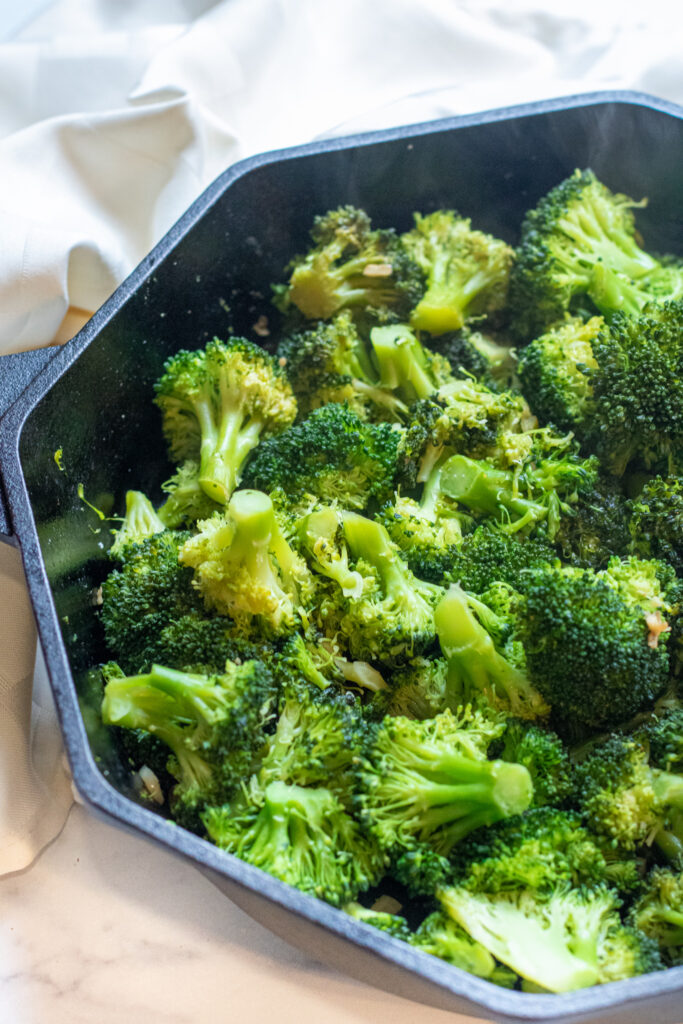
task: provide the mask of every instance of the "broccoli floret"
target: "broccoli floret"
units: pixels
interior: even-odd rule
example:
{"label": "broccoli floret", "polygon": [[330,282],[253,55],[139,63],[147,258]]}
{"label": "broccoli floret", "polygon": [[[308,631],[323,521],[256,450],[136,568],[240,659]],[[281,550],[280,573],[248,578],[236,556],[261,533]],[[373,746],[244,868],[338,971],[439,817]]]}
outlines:
{"label": "broccoli floret", "polygon": [[478,516],[490,519],[504,532],[515,533],[522,531],[528,533],[540,529],[551,542],[556,538],[563,516],[569,513],[581,492],[591,490],[597,480],[597,461],[592,457],[583,459],[569,448],[558,446],[557,451],[539,459],[530,459],[519,468],[499,469],[489,460],[477,460],[461,454],[450,456],[441,468],[440,485],[443,493]]}
{"label": "broccoli floret", "polygon": [[404,317],[418,300],[424,289],[422,272],[407,252],[400,238],[393,229],[372,229],[370,219],[364,211],[347,205],[315,217],[311,233],[313,247],[303,256],[295,257],[290,265],[291,273],[287,287],[275,288],[277,305],[285,312],[295,305],[308,319],[328,319],[340,310],[347,309],[357,312],[374,312],[379,318]]}
{"label": "broccoli floret", "polygon": [[657,768],[668,772],[672,771],[683,773],[683,707],[679,704],[665,710],[648,723],[646,730],[650,756],[650,763]]}
{"label": "broccoli floret", "polygon": [[165,531],[166,525],[155,510],[150,500],[140,491],[129,490],[126,494],[126,511],[120,527],[114,533],[114,539],[108,554],[115,559],[125,559],[126,548],[131,544],[136,545],[148,538]]}
{"label": "broccoli floret", "polygon": [[402,401],[409,404],[414,401],[426,398],[451,381],[450,365],[445,358],[426,349],[411,329],[402,323],[372,328],[370,338],[374,359],[378,367],[380,387],[397,394]]}
{"label": "broccoli floret", "polygon": [[401,552],[412,572],[421,579],[438,584],[442,583],[451,569],[463,537],[463,525],[468,525],[469,517],[458,511],[456,504],[441,496],[438,486],[425,487],[421,501],[397,495],[394,500],[383,507],[377,518]]}
{"label": "broccoli floret", "polygon": [[410,848],[417,842],[428,842],[437,853],[447,855],[456,843],[473,830],[527,809],[532,799],[532,785],[528,771],[519,765],[485,759],[488,746],[500,729],[500,722],[466,706],[456,716],[447,710],[432,719],[421,722],[398,716],[386,716],[361,770],[357,804],[361,819],[377,838],[383,849]]}
{"label": "broccoli floret", "polygon": [[472,893],[463,886],[440,889],[439,897],[445,911],[476,941],[480,942],[490,953],[524,978],[552,992],[565,992],[615,980],[631,977],[661,968],[661,961],[653,943],[636,930],[622,924],[618,910],[620,903],[615,894],[606,888],[570,888],[561,886],[543,898],[524,888],[495,894]]}
{"label": "broccoli floret", "polygon": [[109,574],[102,584],[102,604],[101,615],[107,647],[125,671],[131,673],[148,670],[150,662],[148,653],[162,631],[183,616],[202,617],[204,613],[202,601],[192,584],[192,572],[180,564],[178,559],[180,548],[190,535],[182,532],[165,531],[154,535],[138,544],[130,544],[125,549],[121,566]]}
{"label": "broccoli floret", "polygon": [[334,684],[343,681],[343,676],[338,666],[335,648],[321,635],[316,634],[311,628],[305,635],[297,633],[288,638],[273,658],[273,670],[284,687],[296,683],[301,683],[305,691],[317,688],[322,691]]}
{"label": "broccoli floret", "polygon": [[249,634],[253,629],[276,636],[292,632],[299,621],[300,610],[309,604],[313,595],[312,577],[303,559],[293,551],[285,539],[276,520],[271,499],[262,492],[246,489],[234,493],[225,512],[198,523],[199,532],[184,543],[179,555],[181,563],[194,569],[194,582],[209,608],[230,616]]}
{"label": "broccoli floret", "polygon": [[652,766],[649,761],[646,737],[614,734],[576,767],[576,787],[578,806],[591,829],[628,849],[635,849],[645,843],[654,841],[667,857],[674,848],[674,860],[678,859],[681,836],[671,829],[670,816],[683,811],[683,776],[675,772],[667,772]]}
{"label": "broccoli floret", "polygon": [[409,937],[410,944],[426,953],[436,956],[473,975],[493,981],[498,965],[485,947],[475,941],[450,917],[441,911],[436,911],[429,915],[421,924],[415,933]]}
{"label": "broccoli floret", "polygon": [[639,896],[630,913],[629,918],[630,923],[657,943],[666,965],[671,966],[683,965],[683,873],[661,868],[655,868],[648,877]]}
{"label": "broccoli floret", "polygon": [[459,884],[471,892],[491,895],[518,890],[527,890],[540,896],[550,894],[561,885],[598,885],[610,880],[610,870],[599,840],[592,836],[583,824],[579,814],[547,807],[531,809],[522,815],[509,818],[466,838],[454,851],[453,870]]}
{"label": "broccoli floret", "polygon": [[344,911],[356,920],[373,927],[403,941],[409,941],[413,933],[405,918],[397,914],[365,907],[357,902],[351,902],[343,907]]}
{"label": "broccoli floret", "polygon": [[315,409],[330,403],[345,403],[363,419],[399,421],[408,413],[405,404],[391,391],[379,385],[377,374],[370,355],[349,313],[340,313],[329,321],[319,321],[308,329],[296,331],[282,339],[277,350],[278,365],[283,366],[297,399],[299,416],[305,416]]}
{"label": "broccoli floret", "polygon": [[505,305],[513,251],[506,243],[471,227],[471,221],[452,210],[439,210],[425,216],[415,213],[415,228],[402,236],[405,248],[426,274],[427,286],[425,293],[411,313],[411,326],[436,335],[461,328],[467,320],[501,309]]}
{"label": "broccoli floret", "polygon": [[670,563],[678,574],[683,574],[683,480],[677,476],[658,476],[647,482],[638,496],[629,503],[631,515],[629,525],[632,551],[641,557],[662,559]]}
{"label": "broccoli floret", "polygon": [[622,476],[631,460],[637,457],[648,468],[663,469],[665,473],[676,472],[683,440],[683,302],[670,302],[657,307],[649,307],[640,318],[617,313],[612,317],[608,331],[600,332],[592,344],[598,368],[591,377],[592,391],[592,410],[587,441],[608,470],[616,476]]}
{"label": "broccoli floret", "polygon": [[514,535],[503,532],[490,524],[484,523],[465,536],[456,554],[449,574],[453,582],[459,583],[463,590],[480,595],[495,583],[501,581],[522,590],[526,570],[554,564],[558,561],[555,551],[544,539],[535,537],[521,539]]}
{"label": "broccoli floret", "polygon": [[527,341],[541,334],[575,309],[576,301],[588,297],[601,312],[608,315],[620,309],[631,315],[637,314],[652,297],[651,282],[660,268],[660,263],[640,247],[636,239],[633,210],[641,205],[624,195],[612,192],[589,170],[577,171],[548,193],[526,216],[522,226],[521,239],[511,273],[509,299],[512,329],[520,340]]}
{"label": "broccoli floret", "polygon": [[344,906],[379,881],[386,865],[386,858],[347,813],[334,795],[327,788],[290,785],[278,780],[269,783],[257,803],[243,797],[230,804],[208,808],[201,816],[209,837],[220,847],[289,884],[338,906]]}
{"label": "broccoli floret", "polygon": [[147,639],[140,668],[145,671],[154,663],[163,664],[168,667],[195,673],[220,673],[227,661],[239,663],[254,659],[269,661],[275,656],[274,647],[262,638],[248,639],[237,631],[233,622],[224,616],[214,615],[199,616],[187,614],[171,621]]}
{"label": "broccoli floret", "polygon": [[575,316],[535,339],[521,351],[518,370],[523,392],[542,422],[550,423],[561,430],[572,431],[581,435],[585,432],[592,396],[591,376],[598,366],[593,351],[593,343],[604,326],[603,317],[593,317],[586,322]]}
{"label": "broccoli floret", "polygon": [[650,704],[665,687],[669,672],[665,617],[669,612],[666,592],[670,582],[670,572],[662,563],[614,558],[603,571],[565,567],[530,570],[524,582],[525,614],[519,618],[529,677],[552,707],[554,725],[562,734],[576,730],[608,728],[627,719]]}
{"label": "broccoli floret", "polygon": [[412,657],[423,653],[435,638],[433,609],[442,592],[438,586],[416,578],[403,561],[396,545],[392,543],[383,526],[352,512],[343,512],[342,517],[343,538],[363,582],[361,595],[350,594],[346,599],[345,612],[340,622],[340,627],[347,640],[353,658],[399,665]]}
{"label": "broccoli floret", "polygon": [[427,900],[431,903],[438,888],[451,882],[453,874],[450,859],[437,851],[426,841],[422,842],[413,838],[409,848],[398,846],[393,851],[389,875],[403,886],[410,899],[421,901]]}
{"label": "broccoli floret", "polygon": [[573,787],[573,781],[568,751],[559,736],[551,730],[522,720],[511,718],[507,723],[504,734],[494,747],[495,756],[524,765],[530,773],[534,787],[533,806],[560,805],[569,797]]}
{"label": "broccoli floret", "polygon": [[252,770],[256,755],[265,738],[264,730],[274,711],[274,685],[272,676],[261,662],[249,661],[239,665],[228,662],[221,674],[198,675],[153,665],[149,673],[126,677],[117,665],[109,664],[103,670],[106,685],[102,705],[102,719],[105,724],[143,731],[162,741],[172,754],[168,769],[177,780],[172,799],[172,810],[178,822],[197,828],[199,813],[204,805],[227,799]]}
{"label": "broccoli floret", "polygon": [[435,624],[442,651],[448,663],[447,685],[450,703],[458,699],[463,702],[485,698],[492,706],[503,709],[521,718],[532,719],[548,716],[549,709],[542,696],[532,684],[525,670],[503,653],[496,648],[493,636],[503,637],[507,626],[517,629],[517,614],[512,610],[507,622],[505,615],[500,616],[481,601],[468,594],[458,584],[453,584],[435,609]]}
{"label": "broccoli floret", "polygon": [[410,719],[421,720],[432,718],[449,707],[455,713],[459,706],[456,700],[449,706],[449,694],[447,684],[448,665],[445,659],[436,657],[417,657],[392,672],[389,687],[380,691],[373,700],[373,710],[381,710],[382,714],[401,715]]}
{"label": "broccoli floret", "polygon": [[244,485],[268,492],[280,487],[294,500],[308,493],[324,501],[338,502],[345,507],[363,509],[370,503],[386,501],[393,492],[402,433],[400,429],[387,423],[374,424],[362,421],[347,405],[331,404],[313,412],[305,419],[259,445],[251,459],[245,473]]}
{"label": "broccoli floret", "polygon": [[169,529],[192,525],[198,520],[208,518],[222,506],[208,496],[202,488],[200,482],[200,464],[191,458],[182,463],[174,475],[162,485],[162,489],[168,496],[157,511],[160,518]]}
{"label": "broccoli floret", "polygon": [[562,517],[554,541],[564,562],[585,568],[604,569],[611,556],[627,554],[630,548],[629,517],[629,504],[618,484],[612,477],[598,477],[593,486],[579,493],[575,501]]}
{"label": "broccoli floret", "polygon": [[156,386],[156,403],[162,411],[164,433],[168,441],[171,455],[174,460],[199,459],[199,485],[210,499],[225,505],[240,480],[244,463],[261,438],[282,431],[295,420],[297,409],[296,402],[287,379],[275,360],[256,345],[242,338],[232,337],[228,341],[212,340],[204,350],[192,351],[182,350],[166,362],[163,374]]}

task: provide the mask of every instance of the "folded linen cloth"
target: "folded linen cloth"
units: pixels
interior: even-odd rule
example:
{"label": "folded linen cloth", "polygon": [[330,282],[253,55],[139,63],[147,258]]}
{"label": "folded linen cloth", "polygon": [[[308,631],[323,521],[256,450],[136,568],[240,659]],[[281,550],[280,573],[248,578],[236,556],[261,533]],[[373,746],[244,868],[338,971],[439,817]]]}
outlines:
{"label": "folded linen cloth", "polygon": [[[683,102],[683,69],[665,0],[636,5],[565,0],[550,5],[539,0],[325,0],[57,0],[12,39],[0,44],[0,219],[0,354],[44,345],[67,337],[73,325],[98,307],[212,179],[230,163],[255,152],[304,142],[319,136],[386,126],[602,88],[636,88]],[[60,762],[58,729],[40,661],[31,698],[31,675],[35,636],[16,551],[0,543],[0,873],[24,867],[60,827],[71,800]]]}

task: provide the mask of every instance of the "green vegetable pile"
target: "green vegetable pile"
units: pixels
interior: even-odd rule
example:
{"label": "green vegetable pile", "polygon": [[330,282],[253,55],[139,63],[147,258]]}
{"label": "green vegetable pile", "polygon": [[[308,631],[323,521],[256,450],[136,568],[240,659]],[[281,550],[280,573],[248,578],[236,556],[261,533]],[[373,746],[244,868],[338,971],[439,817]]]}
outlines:
{"label": "green vegetable pile", "polygon": [[103,668],[102,717],[149,805],[245,861],[412,946],[500,986],[559,993],[683,964],[683,700],[679,683],[683,557],[683,261],[648,251],[635,226],[636,201],[612,192],[589,171],[577,171],[528,211],[515,249],[449,209],[416,216],[413,230],[374,229],[366,213],[347,205],[314,218],[309,251],[294,258],[273,295],[284,325],[269,351],[233,335],[168,359],[154,396],[176,472],[164,485],[161,505],[132,490],[111,550],[114,566],[102,585],[101,618],[111,659]]}

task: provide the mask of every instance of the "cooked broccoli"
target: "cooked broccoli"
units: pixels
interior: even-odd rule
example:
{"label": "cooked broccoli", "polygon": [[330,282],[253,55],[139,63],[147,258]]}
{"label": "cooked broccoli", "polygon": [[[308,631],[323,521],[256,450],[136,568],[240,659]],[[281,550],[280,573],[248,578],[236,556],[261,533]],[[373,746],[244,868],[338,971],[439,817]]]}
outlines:
{"label": "cooked broccoli", "polygon": [[104,667],[105,688],[102,706],[102,719],[105,724],[143,731],[162,741],[170,750],[169,770],[177,780],[172,797],[172,813],[182,823],[197,827],[199,813],[205,805],[226,800],[252,770],[257,753],[265,738],[264,728],[274,713],[274,683],[270,673],[260,661],[248,661],[240,665],[228,662],[222,673],[207,676],[182,672],[154,664],[148,673],[127,677],[115,663]]}
{"label": "cooked broccoli", "polygon": [[670,669],[666,640],[668,605],[666,593],[672,576],[663,563],[614,558],[603,571],[565,567],[529,570],[524,581],[525,614],[519,618],[529,678],[552,707],[554,726],[564,733],[589,729],[604,729],[624,721],[652,702],[665,687]]}
{"label": "cooked broccoli", "polygon": [[559,736],[551,730],[520,719],[509,718],[501,738],[493,747],[496,756],[505,761],[511,761],[524,765],[530,773],[534,788],[533,806],[560,805],[569,797],[573,787],[573,781],[568,751]]}
{"label": "cooked broccoli", "polygon": [[434,471],[430,480],[423,488],[423,495],[420,501],[399,495],[383,507],[377,517],[393,542],[397,545],[411,570],[418,578],[441,585],[451,570],[463,537],[463,525],[468,525],[469,517],[458,510],[456,505],[441,495],[438,486],[438,471]]}
{"label": "cooked broccoli", "polygon": [[156,386],[156,403],[162,411],[164,433],[169,444],[171,456],[177,461],[199,459],[199,484],[208,497],[224,505],[239,482],[245,461],[260,439],[283,430],[295,420],[297,409],[296,402],[287,379],[275,360],[256,345],[242,338],[233,337],[224,342],[216,338],[203,350],[193,351],[182,350],[166,362],[163,374]]}
{"label": "cooked broccoli", "polygon": [[631,512],[629,527],[632,551],[641,557],[662,559],[670,563],[678,574],[683,575],[683,478],[676,476],[656,476],[645,484],[639,495],[628,504]]}
{"label": "cooked broccoli", "polygon": [[415,721],[399,716],[385,716],[360,772],[360,784],[356,797],[361,819],[377,838],[384,850],[409,849],[417,842],[428,842],[436,852],[447,855],[456,844],[473,830],[526,810],[532,800],[532,785],[528,771],[520,765],[486,759],[486,750],[501,728],[501,722],[467,706],[455,716],[448,709],[428,721]]}
{"label": "cooked broccoli", "polygon": [[222,506],[207,495],[200,484],[200,464],[192,459],[188,459],[180,465],[177,471],[162,485],[162,489],[168,496],[157,511],[160,518],[168,528],[172,529],[191,525],[199,520],[208,518]]}
{"label": "cooked broccoli", "polygon": [[677,867],[683,867],[680,856],[682,834],[675,826],[672,830],[670,817],[683,809],[683,775],[659,769],[650,764],[646,738],[638,735],[628,736],[614,734],[576,767],[577,804],[590,828],[627,849],[634,849],[653,840],[668,858],[672,855]]}
{"label": "cooked broccoli", "polygon": [[386,858],[346,812],[333,794],[324,787],[302,787],[277,780],[269,783],[256,803],[243,796],[228,804],[208,808],[201,816],[209,837],[220,847],[307,893],[317,896],[337,906],[344,906],[380,880],[386,864]]}
{"label": "cooked broccoli", "polygon": [[194,582],[208,607],[233,618],[248,634],[253,630],[274,635],[291,633],[299,622],[301,609],[311,602],[313,594],[313,580],[304,560],[293,551],[285,539],[276,520],[271,499],[262,492],[246,489],[234,492],[226,511],[198,523],[199,532],[185,541],[179,555],[182,565],[194,569]]}
{"label": "cooked broccoli", "polygon": [[472,892],[462,886],[450,887],[439,890],[439,897],[446,912],[476,941],[482,944],[490,953],[524,978],[552,992],[565,992],[615,980],[631,977],[661,968],[661,960],[654,943],[641,933],[622,924],[618,910],[621,901],[607,888],[572,888],[560,885],[551,893],[541,898],[526,888],[492,894]]}
{"label": "cooked broccoli", "polygon": [[580,491],[572,504],[563,514],[553,542],[559,551],[563,561],[579,567],[601,569],[606,568],[610,558],[616,555],[624,555],[629,553],[631,536],[629,531],[630,515],[629,504],[617,481],[611,477],[598,476],[593,486]]}
{"label": "cooked broccoli", "polygon": [[397,914],[365,907],[357,902],[352,902],[345,905],[342,909],[354,919],[378,929],[396,938],[409,941],[413,933],[405,918]]}
{"label": "cooked broccoli", "polygon": [[193,614],[181,615],[148,636],[138,670],[146,671],[153,663],[159,663],[171,668],[194,673],[212,674],[221,672],[227,661],[239,663],[254,659],[270,662],[277,654],[269,641],[259,637],[248,639],[237,629],[232,621],[222,615],[208,614],[200,616]]}
{"label": "cooked broccoli", "polygon": [[278,362],[284,369],[297,400],[299,416],[306,416],[312,411],[329,403],[345,403],[363,419],[399,421],[408,413],[405,404],[391,391],[379,385],[377,374],[367,347],[361,338],[350,314],[344,311],[328,321],[319,321],[311,326],[288,335],[280,342],[277,351]]}
{"label": "cooked broccoli", "polygon": [[462,703],[484,697],[495,707],[504,709],[519,717],[533,719],[547,716],[549,708],[524,669],[502,653],[496,647],[494,635],[500,636],[508,625],[517,628],[517,615],[513,612],[508,623],[504,616],[499,616],[482,601],[467,593],[458,584],[453,584],[435,609],[435,624],[442,651],[448,662],[447,688],[450,695],[449,703],[459,698]]}
{"label": "cooked broccoli", "polygon": [[506,243],[486,233],[472,229],[470,220],[451,210],[438,210],[425,216],[415,213],[415,227],[401,237],[409,254],[423,270],[427,279],[426,291],[411,313],[411,326],[436,335],[461,328],[467,320],[499,310],[505,305],[513,251]]}
{"label": "cooked broccoli", "polygon": [[460,703],[456,698],[449,703],[450,696],[447,683],[448,665],[444,658],[422,656],[412,659],[392,672],[390,678],[390,686],[378,693],[371,703],[373,711],[379,709],[382,714],[400,715],[412,719],[423,720],[432,718],[449,707],[451,711],[457,712]]}
{"label": "cooked broccoli", "polygon": [[596,316],[585,322],[580,317],[572,317],[535,339],[520,352],[518,370],[523,393],[543,423],[551,423],[560,430],[573,431],[581,435],[585,433],[592,397],[591,378],[598,367],[593,350],[593,343],[604,326],[603,318]]}
{"label": "cooked broccoli", "polygon": [[145,494],[139,491],[129,490],[126,494],[126,511],[120,527],[114,533],[114,539],[108,553],[111,557],[117,559],[125,559],[125,551],[128,546],[138,544],[146,539],[162,532],[166,529],[166,524],[162,520]]}
{"label": "cooked broccoli", "polygon": [[343,536],[357,573],[362,577],[362,594],[350,593],[346,599],[345,612],[340,623],[341,631],[345,635],[351,655],[362,660],[376,660],[389,664],[400,664],[426,650],[435,638],[433,609],[442,592],[440,587],[417,578],[403,561],[396,545],[392,543],[383,526],[352,512],[344,512],[342,516]]}
{"label": "cooked broccoli", "polygon": [[189,533],[166,531],[154,535],[138,544],[126,545],[121,566],[110,573],[102,584],[102,604],[101,615],[107,647],[126,673],[134,673],[147,670],[150,666],[149,649],[157,643],[159,634],[182,617],[202,618],[205,614],[200,596],[192,586],[192,572],[178,562],[179,552]]}
{"label": "cooked broccoli", "polygon": [[498,581],[523,590],[526,570],[557,563],[557,557],[553,548],[544,539],[536,537],[523,538],[501,531],[493,524],[484,522],[473,531],[465,536],[456,554],[449,574],[453,582],[459,583],[463,590],[480,595]]}
{"label": "cooked broccoli", "polygon": [[412,330],[404,324],[393,324],[373,328],[370,333],[370,340],[374,358],[379,370],[379,382],[381,387],[397,394],[404,403],[426,398],[451,380],[450,365],[443,357],[426,349]]}
{"label": "cooked broccoli", "polygon": [[306,493],[325,501],[336,502],[347,508],[365,509],[371,502],[384,502],[393,493],[402,433],[400,429],[387,423],[374,424],[362,421],[347,405],[329,404],[311,413],[307,418],[260,444],[251,458],[244,475],[244,485],[268,492],[276,488],[285,489],[289,498],[297,499]]}
{"label": "cooked broccoli", "polygon": [[662,868],[655,868],[649,875],[637,900],[631,910],[629,917],[630,923],[656,942],[659,947],[665,963],[670,966],[683,965],[683,873],[677,872]]}
{"label": "cooked broccoli", "polygon": [[435,911],[424,920],[415,933],[408,937],[411,944],[422,951],[438,957],[471,974],[512,988],[516,977],[508,972],[497,963],[485,947],[471,938],[453,919],[441,911]]}
{"label": "cooked broccoli", "polygon": [[633,315],[639,313],[652,298],[676,298],[681,292],[683,277],[674,266],[663,274],[661,263],[641,248],[637,240],[633,210],[643,205],[624,195],[612,192],[589,170],[577,171],[550,191],[526,216],[510,279],[509,303],[513,330],[520,340],[528,341],[542,333],[576,309],[577,301],[588,299],[605,315],[620,311]]}
{"label": "cooked broccoli", "polygon": [[518,385],[517,376],[517,362],[514,348],[504,339],[466,326],[460,330],[431,338],[429,344],[431,350],[438,353],[448,360],[453,375],[466,378],[473,378],[495,390],[504,390]]}
{"label": "cooked broccoli", "polygon": [[276,303],[286,312],[293,304],[309,319],[328,319],[342,309],[364,312],[374,312],[379,318],[404,317],[420,298],[424,288],[421,270],[407,252],[400,238],[393,229],[372,229],[370,219],[364,211],[347,205],[315,217],[311,233],[313,246],[307,253],[292,260],[288,286],[276,290]]}

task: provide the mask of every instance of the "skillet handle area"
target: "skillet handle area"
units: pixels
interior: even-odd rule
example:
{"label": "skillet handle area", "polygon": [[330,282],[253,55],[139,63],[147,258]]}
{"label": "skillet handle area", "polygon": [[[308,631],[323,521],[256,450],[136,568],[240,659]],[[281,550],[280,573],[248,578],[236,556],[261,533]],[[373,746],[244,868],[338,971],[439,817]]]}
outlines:
{"label": "skillet handle area", "polygon": [[[44,348],[0,356],[0,431],[8,429],[2,422],[2,418],[19,396],[50,360],[58,349],[58,345]],[[0,541],[12,542],[12,520],[1,476],[2,467],[0,465]]]}

